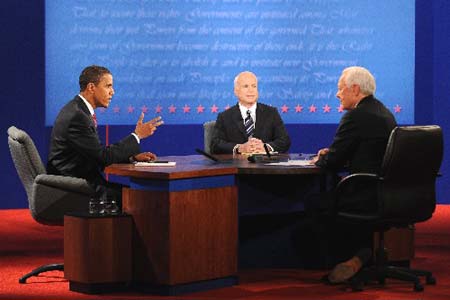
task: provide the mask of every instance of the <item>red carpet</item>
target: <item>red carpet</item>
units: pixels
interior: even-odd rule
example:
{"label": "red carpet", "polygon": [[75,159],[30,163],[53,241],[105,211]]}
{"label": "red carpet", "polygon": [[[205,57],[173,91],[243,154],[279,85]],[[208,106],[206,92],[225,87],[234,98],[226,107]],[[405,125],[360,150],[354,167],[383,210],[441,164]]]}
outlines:
{"label": "red carpet", "polygon": [[63,228],[40,225],[33,220],[26,209],[0,210],[0,299],[187,299],[219,299],[238,299],[261,300],[284,299],[328,299],[341,300],[366,299],[370,300],[383,299],[406,299],[410,300],[423,299],[438,300],[450,298],[450,205],[440,205],[431,220],[417,225],[416,236],[416,257],[412,263],[413,267],[426,269],[434,272],[438,284],[434,286],[425,285],[425,292],[413,292],[411,284],[389,279],[384,287],[369,285],[364,292],[353,292],[340,286],[324,286],[319,280],[324,271],[315,271],[290,269],[244,270],[239,273],[240,285],[232,287],[173,297],[155,296],[136,293],[118,293],[102,295],[87,295],[68,291],[68,283],[63,277],[63,272],[54,272],[30,279],[27,284],[19,284],[17,279],[37,266],[47,263],[63,262]]}

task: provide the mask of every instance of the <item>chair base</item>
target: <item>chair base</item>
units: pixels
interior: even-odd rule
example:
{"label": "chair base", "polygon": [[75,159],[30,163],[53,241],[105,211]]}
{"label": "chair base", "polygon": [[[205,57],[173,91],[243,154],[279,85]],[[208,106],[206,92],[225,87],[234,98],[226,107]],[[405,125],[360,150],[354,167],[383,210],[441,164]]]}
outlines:
{"label": "chair base", "polygon": [[41,266],[37,268],[23,276],[19,279],[19,283],[23,284],[26,283],[26,280],[31,277],[33,276],[37,276],[41,273],[49,271],[64,271],[64,264],[60,263],[56,264],[50,264]]}
{"label": "chair base", "polygon": [[407,268],[391,266],[372,266],[363,269],[350,280],[350,286],[353,291],[362,291],[365,284],[366,284],[370,281],[378,281],[379,284],[385,284],[385,280],[388,278],[396,279],[413,283],[414,287],[413,286],[414,291],[420,292],[424,290],[424,288],[420,281],[420,276],[424,276],[427,284],[436,284],[436,280],[433,276],[431,272],[427,271]]}

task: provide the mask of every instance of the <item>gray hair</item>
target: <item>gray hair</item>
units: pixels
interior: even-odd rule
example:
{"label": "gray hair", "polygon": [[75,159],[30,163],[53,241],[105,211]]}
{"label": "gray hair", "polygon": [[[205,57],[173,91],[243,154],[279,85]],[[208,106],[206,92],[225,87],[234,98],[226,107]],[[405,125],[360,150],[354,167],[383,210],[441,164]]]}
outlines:
{"label": "gray hair", "polygon": [[257,81],[257,79],[256,75],[252,72],[248,71],[244,71],[240,73],[234,78],[234,87],[236,88],[238,83],[239,77],[243,74],[249,74],[253,75],[256,79]]}
{"label": "gray hair", "polygon": [[349,87],[354,84],[359,85],[361,92],[366,95],[373,95],[376,89],[376,85],[374,76],[366,69],[362,67],[356,66],[345,68],[342,73],[343,74],[346,86]]}

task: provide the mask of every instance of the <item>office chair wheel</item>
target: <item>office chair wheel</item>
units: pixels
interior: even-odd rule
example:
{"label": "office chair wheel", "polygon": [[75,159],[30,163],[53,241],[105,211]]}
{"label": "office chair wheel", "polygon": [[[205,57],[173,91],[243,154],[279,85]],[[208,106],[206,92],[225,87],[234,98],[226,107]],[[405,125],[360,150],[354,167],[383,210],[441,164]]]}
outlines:
{"label": "office chair wheel", "polygon": [[431,276],[426,276],[426,284],[431,285],[435,285],[436,283],[436,281],[435,277],[434,277],[430,275]]}
{"label": "office chair wheel", "polygon": [[419,283],[421,282],[416,282],[414,285],[414,291],[419,292],[423,291],[424,289],[423,285],[421,284]]}

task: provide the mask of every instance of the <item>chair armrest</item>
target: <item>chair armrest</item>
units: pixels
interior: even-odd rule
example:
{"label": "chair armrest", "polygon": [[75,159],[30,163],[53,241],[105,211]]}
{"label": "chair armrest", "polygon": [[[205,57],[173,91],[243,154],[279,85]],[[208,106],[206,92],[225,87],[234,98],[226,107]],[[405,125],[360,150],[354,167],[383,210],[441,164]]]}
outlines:
{"label": "chair armrest", "polygon": [[83,194],[90,195],[95,192],[92,187],[88,184],[86,180],[81,178],[65,176],[58,175],[40,174],[35,179],[35,184],[39,184],[60,189],[78,193]]}
{"label": "chair armrest", "polygon": [[338,211],[340,200],[350,195],[355,192],[355,189],[358,185],[363,183],[376,184],[383,179],[376,174],[370,173],[355,173],[350,175],[349,175],[340,180],[335,189],[334,198],[334,202],[333,209],[335,213]]}
{"label": "chair armrest", "polygon": [[374,181],[383,180],[378,175],[371,173],[355,173],[350,175],[349,175],[340,180],[340,181],[336,187],[336,192],[338,193],[342,190],[346,188],[349,184],[351,184],[356,180],[363,180]]}

